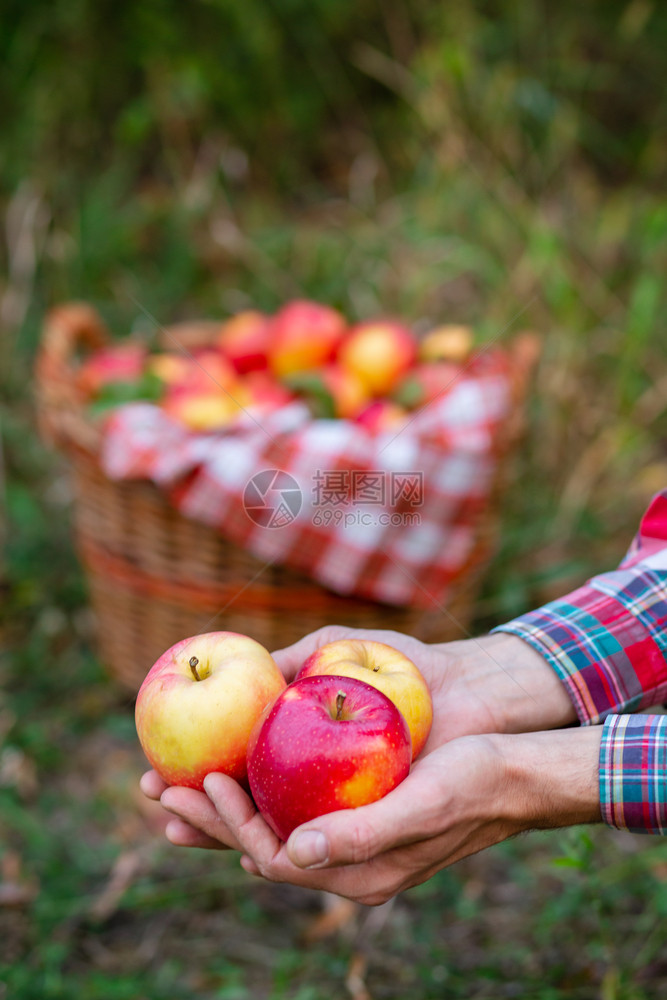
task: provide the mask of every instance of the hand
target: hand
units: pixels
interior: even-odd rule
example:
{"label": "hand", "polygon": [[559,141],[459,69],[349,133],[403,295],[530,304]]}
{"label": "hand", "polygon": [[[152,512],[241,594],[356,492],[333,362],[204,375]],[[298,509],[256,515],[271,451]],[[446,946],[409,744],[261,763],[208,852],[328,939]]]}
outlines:
{"label": "hand", "polygon": [[[380,801],[355,810],[345,810],[318,817],[294,831],[285,845],[275,836],[240,786],[225,775],[211,774],[205,780],[206,795],[184,789],[168,788],[161,797],[167,808],[187,817],[184,841],[201,846],[229,846],[241,851],[244,870],[271,880],[324,890],[370,905],[380,904],[403,890],[427,880],[440,869],[524,830],[599,821],[597,772],[601,727],[524,735],[458,737],[418,759],[407,779]],[[192,794],[201,799],[187,801]]]}
{"label": "hand", "polygon": [[[384,801],[354,812],[355,819],[363,821],[367,808],[382,816],[386,807],[395,808],[395,795],[400,791],[399,802],[408,794],[397,815],[414,823],[415,830],[422,830],[421,801],[438,802],[438,775],[440,766],[449,771],[451,754],[461,752],[461,746],[446,748],[449,741],[471,734],[516,732],[558,726],[574,721],[574,709],[563,687],[545,661],[523,641],[507,633],[449,644],[426,645],[413,638],[393,632],[353,630],[330,626],[273,655],[289,682],[312,651],[335,639],[354,636],[386,641],[405,652],[419,666],[430,687],[434,704],[434,724],[429,740],[409,778]],[[180,788],[168,788],[153,771],[143,777],[141,788],[151,798],[160,798],[164,807],[179,817],[169,823],[166,834],[177,845],[247,850],[241,829],[262,830],[262,844],[273,843],[276,839],[255,811],[251,801],[235,783],[221,775],[209,776],[206,785],[207,794]],[[387,812],[383,844],[401,844],[395,820]],[[253,860],[254,843],[243,864],[249,870],[267,871],[265,857],[259,867]],[[376,838],[366,842],[367,859],[371,857]],[[489,749],[489,742],[479,741],[472,746]],[[293,854],[296,831],[290,840]],[[350,820],[350,813],[335,814]],[[473,851],[487,845],[481,842]]]}

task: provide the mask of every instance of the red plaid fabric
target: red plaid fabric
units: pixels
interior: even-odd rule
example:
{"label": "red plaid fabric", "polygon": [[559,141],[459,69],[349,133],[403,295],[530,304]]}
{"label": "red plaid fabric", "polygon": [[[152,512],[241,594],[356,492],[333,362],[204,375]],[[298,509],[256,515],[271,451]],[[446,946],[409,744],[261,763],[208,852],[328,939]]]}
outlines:
{"label": "red plaid fabric", "polygon": [[667,715],[643,713],[667,700],[667,490],[653,498],[628,553],[618,569],[595,577],[573,592],[496,629],[515,633],[535,647],[554,669],[567,689],[582,725],[604,723],[600,760],[600,800],[603,819],[610,825],[640,833],[667,834]]}
{"label": "red plaid fabric", "polygon": [[480,556],[478,527],[489,504],[500,454],[499,443],[512,408],[511,374],[505,353],[493,350],[477,358],[440,397],[394,429],[375,436],[358,424],[343,420],[314,420],[300,401],[264,417],[249,411],[235,427],[220,433],[192,434],[154,405],[135,402],[116,409],[107,422],[102,451],[102,465],[109,478],[147,478],[162,487],[182,514],[205,522],[265,562],[277,562],[300,571],[331,590],[401,606],[430,607],[442,605],[454,580]]}

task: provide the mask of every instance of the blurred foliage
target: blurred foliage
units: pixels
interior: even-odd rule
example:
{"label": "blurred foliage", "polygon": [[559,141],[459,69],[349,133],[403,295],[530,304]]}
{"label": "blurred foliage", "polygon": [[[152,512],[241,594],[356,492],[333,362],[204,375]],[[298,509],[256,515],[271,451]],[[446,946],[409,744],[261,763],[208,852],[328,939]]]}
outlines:
{"label": "blurred foliage", "polygon": [[[346,995],[345,981],[361,940],[366,981],[373,997],[502,997],[649,1000],[667,991],[663,931],[667,910],[665,845],[599,829],[525,837],[464,863],[401,898],[376,933],[363,914],[349,932],[306,950],[302,936],[319,904],[312,897],[251,881],[230,861],[184,852],[176,861],[136,802],[136,779],[141,768],[129,705],[96,662],[84,586],[71,545],[71,495],[66,465],[37,442],[29,384],[43,313],[53,303],[73,296],[94,302],[119,334],[186,317],[226,315],[252,304],[271,310],[292,295],[307,295],[342,307],[351,317],[397,312],[421,329],[439,321],[470,322],[480,342],[505,341],[529,326],[543,338],[523,439],[503,496],[500,547],[484,585],[475,628],[480,630],[556,595],[621,557],[651,494],[667,482],[667,340],[665,336],[667,240],[664,53],[667,49],[667,6],[647,0],[573,4],[415,0],[214,0],[210,1],[5,0],[0,37],[0,98],[2,110],[0,285],[0,539],[2,543],[0,633],[0,886],[17,886],[25,901],[12,910],[0,905],[0,997],[49,998],[327,998]],[[98,902],[129,854],[135,873],[105,912]]]}

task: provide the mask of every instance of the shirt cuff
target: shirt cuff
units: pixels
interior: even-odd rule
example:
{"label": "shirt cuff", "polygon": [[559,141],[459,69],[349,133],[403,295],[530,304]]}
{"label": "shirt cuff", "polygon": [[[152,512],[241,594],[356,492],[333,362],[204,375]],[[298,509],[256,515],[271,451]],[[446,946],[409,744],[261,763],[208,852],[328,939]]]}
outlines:
{"label": "shirt cuff", "polygon": [[648,617],[652,607],[637,601],[636,593],[633,604],[623,591],[612,593],[604,585],[612,574],[607,577],[599,577],[560,600],[555,601],[495,629],[516,634],[536,649],[549,663],[566,687],[581,724],[597,724],[612,713],[637,711],[657,704],[667,696],[664,643],[665,637]]}
{"label": "shirt cuff", "polygon": [[667,715],[639,715],[610,715],[604,723],[600,753],[600,802],[603,821],[613,827],[630,832],[667,835]]}

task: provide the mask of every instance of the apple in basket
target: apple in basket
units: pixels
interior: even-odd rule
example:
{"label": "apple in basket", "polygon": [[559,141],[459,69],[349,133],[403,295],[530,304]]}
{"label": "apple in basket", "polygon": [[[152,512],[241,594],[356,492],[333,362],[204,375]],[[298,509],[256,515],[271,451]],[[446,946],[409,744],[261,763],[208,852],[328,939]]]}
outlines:
{"label": "apple in basket", "polygon": [[169,648],[154,664],[141,685],[136,701],[135,718],[138,737],[148,761],[168,784],[202,789],[204,777],[210,772],[222,772],[245,784],[247,776],[246,755],[250,735],[258,719],[287,685],[283,676],[268,651],[252,638],[232,632],[211,632],[184,639]]}
{"label": "apple in basket", "polygon": [[220,390],[203,393],[185,391],[170,393],[163,402],[162,407],[166,413],[192,431],[201,433],[219,431],[228,427],[241,417],[248,399],[246,392],[239,386],[235,386],[228,392]]}
{"label": "apple in basket", "polygon": [[415,339],[410,329],[397,321],[378,319],[357,324],[349,332],[338,350],[337,359],[341,365],[358,376],[364,384],[371,395],[383,396],[391,392],[398,380],[409,368],[415,360],[417,347]]}
{"label": "apple in basket", "polygon": [[330,361],[347,328],[347,322],[341,313],[328,306],[307,300],[294,300],[284,305],[271,320],[271,343],[269,353],[269,366],[279,379],[297,372],[315,370]]}
{"label": "apple in basket", "polygon": [[369,394],[361,380],[352,372],[345,369],[337,363],[332,362],[315,371],[297,372],[285,377],[284,381],[298,396],[306,401],[315,418],[334,419],[354,419],[369,402]]}
{"label": "apple in basket", "polygon": [[82,362],[76,377],[78,387],[88,396],[95,397],[105,386],[120,382],[134,382],[141,378],[146,360],[146,349],[143,345],[135,343],[118,343],[103,348]]}
{"label": "apple in basket", "polygon": [[268,366],[268,353],[271,337],[271,319],[257,310],[246,310],[235,315],[223,324],[218,340],[218,345],[239,374],[254,371],[266,370]]}
{"label": "apple in basket", "polygon": [[366,639],[342,639],[327,644],[315,651],[305,662],[297,675],[297,679],[318,675],[334,675],[355,678],[376,687],[389,697],[405,717],[411,734],[413,759],[418,756],[425,744],[431,729],[433,718],[433,708],[430,690],[417,666],[402,652],[385,643]]}
{"label": "apple in basket", "polygon": [[356,422],[374,435],[398,429],[408,416],[408,411],[398,403],[388,399],[377,399],[368,404],[355,418]]}
{"label": "apple in basket", "polygon": [[409,773],[412,755],[410,734],[406,721],[391,700],[375,687],[353,678],[321,675],[296,680],[280,694],[252,735],[248,752],[248,776],[251,793],[260,812],[277,835],[284,841],[299,824],[334,810],[358,807],[380,799],[400,783]]}
{"label": "apple in basket", "polygon": [[473,347],[473,336],[470,328],[463,325],[454,325],[448,324],[436,328],[428,332],[420,342],[418,352],[419,359],[424,362],[447,361],[462,363],[468,359]]}
{"label": "apple in basket", "polygon": [[242,381],[242,387],[248,397],[245,406],[257,414],[269,414],[289,404],[294,398],[294,394],[268,371],[254,370],[244,375]]}

